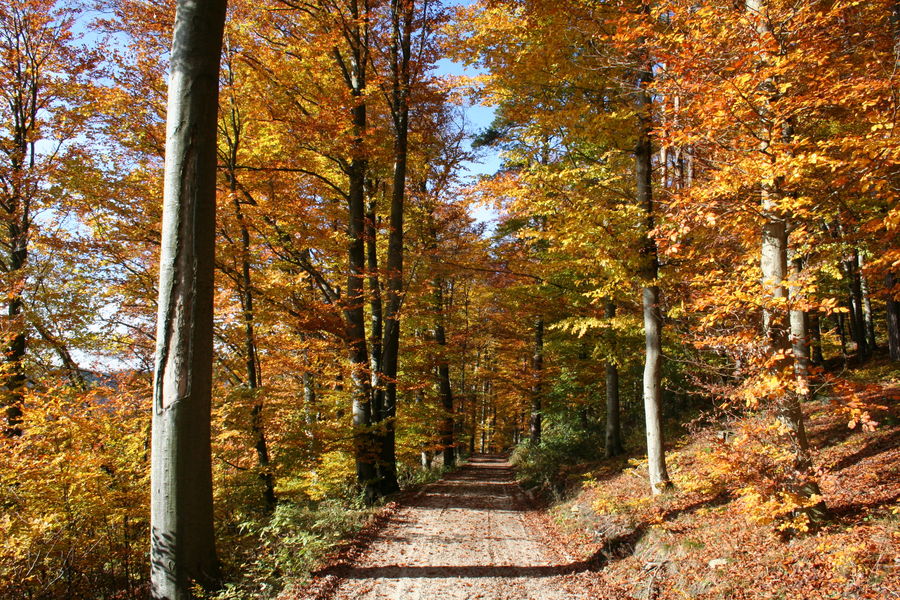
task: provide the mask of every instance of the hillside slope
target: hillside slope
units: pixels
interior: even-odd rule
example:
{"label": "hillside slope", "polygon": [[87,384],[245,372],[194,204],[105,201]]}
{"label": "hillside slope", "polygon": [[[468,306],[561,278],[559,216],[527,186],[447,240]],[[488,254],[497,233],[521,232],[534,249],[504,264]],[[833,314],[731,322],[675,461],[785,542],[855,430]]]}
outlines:
{"label": "hillside slope", "polygon": [[549,516],[563,546],[592,562],[594,597],[657,599],[752,599],[895,598],[900,587],[900,433],[897,380],[864,387],[869,399],[884,408],[873,415],[880,423],[872,432],[848,427],[847,416],[826,401],[809,402],[806,411],[824,498],[831,513],[830,521],[808,533],[779,530],[765,512],[772,507],[755,501],[750,483],[741,481],[739,473],[723,472],[721,459],[745,441],[738,432],[753,420],[746,416],[723,430],[721,425],[705,427],[681,440],[676,451],[668,455],[676,491],[657,498],[649,497],[645,466],[636,461],[587,465],[580,469],[581,481],[567,500],[550,507]]}

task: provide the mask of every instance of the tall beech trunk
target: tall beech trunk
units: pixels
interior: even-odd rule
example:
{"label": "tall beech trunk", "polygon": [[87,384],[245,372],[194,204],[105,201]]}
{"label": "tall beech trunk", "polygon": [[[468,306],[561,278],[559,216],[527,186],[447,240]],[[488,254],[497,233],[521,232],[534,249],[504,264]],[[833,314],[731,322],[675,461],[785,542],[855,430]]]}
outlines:
{"label": "tall beech trunk", "polygon": [[345,338],[350,366],[353,445],[357,481],[362,490],[366,502],[374,502],[380,495],[377,467],[379,454],[379,440],[372,430],[372,389],[369,371],[369,357],[365,323],[366,233],[366,186],[368,171],[368,161],[364,139],[367,131],[368,119],[367,106],[364,93],[367,83],[367,70],[369,63],[369,24],[367,10],[356,0],[352,0],[348,2],[349,18],[342,34],[348,45],[346,56],[336,48],[332,52],[354,101],[351,111],[351,121],[353,129],[349,163],[345,169],[348,180],[348,213],[347,242],[348,272],[346,293],[342,300],[345,326]]}
{"label": "tall beech trunk", "polygon": [[862,285],[858,263],[858,251],[854,250],[852,254],[842,262],[842,268],[847,278],[849,295],[851,332],[854,341],[857,347],[857,360],[862,361],[868,357],[869,351],[866,336],[866,329],[863,311]]}
{"label": "tall beech trunk", "polygon": [[866,334],[867,345],[870,353],[875,351],[877,346],[873,310],[871,301],[870,290],[867,277],[863,274],[864,262],[862,255],[857,252],[858,263],[857,266],[860,278],[862,303],[863,314]]}
{"label": "tall beech trunk", "polygon": [[487,424],[488,404],[491,391],[491,385],[490,380],[486,379],[484,382],[484,390],[482,395],[482,399],[480,407],[480,453],[484,454],[486,450]]}
{"label": "tall beech trunk", "polygon": [[456,465],[456,456],[454,438],[454,404],[449,369],[449,362],[446,355],[447,347],[444,320],[444,308],[443,281],[441,277],[436,277],[434,283],[434,291],[433,296],[435,320],[434,338],[439,350],[438,365],[438,375],[439,393],[444,414],[441,424],[441,444],[443,451],[444,465],[450,467]]}
{"label": "tall beech trunk", "polygon": [[[798,306],[790,310],[789,319],[790,323],[791,345],[794,362],[794,371],[797,382],[798,391],[802,397],[807,397],[809,388],[809,371],[810,359],[809,326],[808,314],[802,307]],[[799,290],[802,275],[803,263],[802,258],[796,257],[791,260],[789,279],[791,283],[789,290],[791,304],[796,306],[803,302],[804,298]]]}
{"label": "tall beech trunk", "polygon": [[845,322],[846,320],[844,312],[839,312],[836,320],[843,362],[846,367],[848,356],[847,340]]}
{"label": "tall beech trunk", "polygon": [[478,402],[477,404],[478,394],[478,389],[476,386],[475,391],[475,395],[469,408],[470,412],[471,425],[468,443],[468,452],[470,456],[474,454],[476,449],[476,440],[478,425],[477,418]]}
{"label": "tall beech trunk", "polygon": [[[274,481],[264,428],[263,413],[263,399],[260,392],[261,382],[261,368],[258,357],[254,320],[254,298],[251,275],[251,236],[240,198],[237,174],[238,156],[243,130],[241,116],[233,95],[228,96],[229,105],[228,118],[222,125],[227,132],[227,153],[224,157],[225,172],[232,198],[232,204],[240,235],[240,271],[236,278],[238,295],[241,303],[244,332],[245,386],[244,392],[251,405],[250,428],[259,468],[259,478],[263,488],[264,509],[268,514],[274,510],[276,502]],[[226,59],[223,69],[226,74],[228,83],[233,89],[234,74],[231,54],[226,48]]]}
{"label": "tall beech trunk", "polygon": [[[885,277],[886,301],[886,323],[888,336],[889,356],[894,361],[900,361],[900,303],[897,299],[898,295],[894,289],[898,282],[896,274],[889,270]],[[900,0],[895,0],[892,9],[891,20],[894,42],[894,58],[895,64],[900,64]]]}
{"label": "tall beech trunk", "polygon": [[369,358],[369,369],[371,381],[371,419],[373,426],[372,436],[377,454],[375,467],[377,474],[377,485],[381,494],[391,493],[383,489],[384,455],[386,438],[385,389],[383,341],[384,331],[384,311],[377,252],[376,193],[372,190],[368,203],[366,215],[366,249],[369,290],[370,324],[369,337],[370,341]]}
{"label": "tall beech trunk", "polygon": [[265,433],[263,418],[263,401],[260,393],[261,379],[254,325],[254,299],[251,280],[250,259],[251,240],[249,229],[246,223],[240,203],[234,194],[234,207],[241,234],[241,299],[244,323],[245,366],[247,381],[247,390],[251,403],[251,430],[259,468],[259,478],[263,486],[263,497],[265,510],[269,513],[273,511],[277,502],[274,479]]}
{"label": "tall beech trunk", "polygon": [[[780,180],[771,153],[771,142],[777,134],[783,142],[789,141],[792,135],[789,124],[778,130],[768,122],[760,138],[759,152],[771,162],[771,183],[763,182],[759,185],[760,203],[763,219],[760,256],[763,292],[772,303],[763,307],[763,330],[770,358],[767,366],[775,377],[782,376],[789,368],[797,375],[798,371],[805,371],[805,349],[798,349],[799,343],[792,345],[789,332],[793,331],[793,314],[779,307],[789,296],[784,282],[788,276],[788,219],[780,210],[778,194]],[[809,498],[820,493],[814,475],[799,394],[788,390],[778,401],[779,419],[788,431],[789,441],[794,457],[795,480],[792,487]],[[745,4],[760,37],[772,37],[767,0],[746,0]],[[776,81],[768,80],[763,84],[773,100],[778,93]],[[825,506],[821,504],[805,512],[813,519],[820,517]],[[760,113],[770,122],[770,109],[766,104]],[[804,320],[798,316],[796,331],[800,332]],[[794,351],[800,351],[801,360],[793,359]],[[805,342],[806,336],[804,331],[797,336]],[[761,59],[765,61],[770,58],[764,54]]]}
{"label": "tall beech trunk", "polygon": [[5,369],[6,373],[3,382],[6,397],[4,401],[6,417],[6,426],[3,433],[8,437],[16,437],[22,434],[21,426],[23,414],[22,404],[25,385],[27,380],[22,363],[26,353],[26,337],[24,324],[22,292],[24,279],[24,270],[27,260],[27,234],[18,222],[12,222],[7,226],[11,249],[9,256],[9,273],[16,282],[8,300],[7,313],[8,325],[13,332],[4,353]]}
{"label": "tall beech trunk", "polygon": [[544,321],[542,316],[538,316],[535,320],[533,355],[532,359],[532,378],[530,426],[530,444],[539,445],[541,441],[542,427],[543,366],[544,360],[543,350],[544,344]]}
{"label": "tall beech trunk", "polygon": [[666,467],[662,426],[662,399],[661,376],[662,348],[662,317],[660,307],[660,291],[657,283],[659,266],[656,243],[652,233],[655,227],[652,187],[651,100],[647,87],[652,80],[651,68],[648,61],[642,66],[635,95],[635,106],[637,113],[637,140],[635,151],[636,200],[638,205],[644,212],[645,241],[642,250],[642,308],[645,338],[645,362],[643,376],[643,397],[650,482],[652,493],[659,494],[672,486]]}
{"label": "tall beech trunk", "polygon": [[380,482],[384,494],[400,490],[397,480],[395,448],[395,426],[397,395],[396,383],[399,364],[400,314],[403,292],[404,207],[405,203],[408,153],[409,106],[411,44],[414,10],[414,0],[391,0],[392,35],[391,56],[392,85],[391,94],[391,110],[394,127],[394,162],[391,192],[390,225],[387,258],[387,301],[383,349],[383,369],[385,381],[381,451],[379,466]]}
{"label": "tall beech trunk", "polygon": [[824,361],[821,338],[821,319],[818,312],[812,312],[808,315],[811,346],[811,364],[818,366],[824,365]]}
{"label": "tall beech trunk", "polygon": [[900,302],[897,301],[896,296],[897,290],[893,289],[897,286],[897,279],[893,272],[888,272],[885,278],[885,287],[887,295],[886,300],[886,322],[888,334],[889,350],[890,356],[893,361],[900,361]]}
{"label": "tall beech trunk", "polygon": [[370,328],[369,332],[370,348],[370,367],[373,393],[372,408],[372,415],[373,421],[381,420],[383,410],[382,367],[382,344],[384,332],[384,314],[378,263],[377,244],[377,222],[375,190],[371,190],[368,201],[365,222],[365,237],[369,294],[369,308]]}
{"label": "tall beech trunk", "polygon": [[226,0],[179,0],[177,4],[169,77],[164,194],[151,444],[150,595],[155,600],[187,600],[194,597],[193,586],[214,589],[219,583],[219,567],[214,544],[210,425],[213,343],[213,291],[216,183],[216,144],[219,68],[226,8]]}
{"label": "tall beech trunk", "polygon": [[4,93],[9,103],[4,108],[3,170],[9,170],[0,190],[0,220],[4,221],[6,232],[4,242],[7,252],[0,265],[7,280],[3,294],[7,303],[5,325],[7,336],[3,342],[2,404],[5,410],[6,423],[3,430],[6,437],[16,437],[22,434],[21,426],[23,414],[22,402],[27,379],[23,366],[27,348],[23,296],[26,282],[30,232],[33,218],[33,203],[39,190],[34,179],[37,158],[35,139],[40,134],[39,107],[46,99],[45,93],[48,77],[42,64],[45,58],[35,54],[43,51],[36,36],[53,34],[42,26],[37,32],[27,23],[33,19],[32,9],[7,3],[4,8],[13,14],[12,22],[3,33],[9,43],[17,47],[17,52],[4,56],[4,68],[17,75],[15,85]]}
{"label": "tall beech trunk", "polygon": [[[803,311],[790,311],[790,316],[783,309],[766,307],[763,311],[763,328],[770,355],[769,368],[777,376],[788,368],[792,368],[796,377],[804,381],[803,389],[808,389],[808,376],[805,320]],[[788,294],[784,281],[788,275],[787,255],[788,237],[785,219],[777,214],[773,190],[764,184],[761,188],[761,205],[765,219],[762,230],[761,263],[764,291],[777,305],[779,300],[787,298]],[[797,474],[796,488],[808,497],[820,494],[814,477],[810,452],[800,401],[801,395],[789,390],[779,400],[778,406],[779,418],[787,429],[794,458],[794,468]],[[816,507],[809,515],[816,518],[825,507]],[[789,330],[795,339],[793,345],[788,335]]]}
{"label": "tall beech trunk", "polygon": [[305,422],[311,425],[319,420],[319,416],[317,403],[316,382],[315,384],[316,377],[313,371],[305,370],[302,375],[303,397]]}
{"label": "tall beech trunk", "polygon": [[[372,389],[369,377],[369,360],[365,321],[365,302],[364,281],[366,269],[365,238],[365,175],[367,168],[367,160],[359,154],[351,162],[349,176],[348,274],[344,311],[348,355],[351,369],[352,419],[357,480],[362,489],[366,502],[372,502],[380,495],[376,463],[378,454],[377,441],[372,431]],[[364,131],[366,120],[366,108],[363,103],[353,109],[355,126],[358,132]],[[362,145],[362,138],[357,138],[357,143]]]}
{"label": "tall beech trunk", "polygon": [[[624,454],[621,429],[618,368],[615,362],[608,359],[605,366],[606,374],[605,380],[606,386],[606,416],[605,439],[605,454],[608,458]],[[605,317],[610,320],[616,316],[616,305],[609,300],[605,305]]]}

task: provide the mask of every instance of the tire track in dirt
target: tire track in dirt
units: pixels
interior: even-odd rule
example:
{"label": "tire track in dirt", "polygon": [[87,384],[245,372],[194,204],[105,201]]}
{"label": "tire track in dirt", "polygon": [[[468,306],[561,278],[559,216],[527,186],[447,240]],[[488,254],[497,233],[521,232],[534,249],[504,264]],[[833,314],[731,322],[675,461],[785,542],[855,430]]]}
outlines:
{"label": "tire track in dirt", "polygon": [[510,466],[504,459],[495,457],[474,457],[467,465],[439,482],[428,486],[405,504],[353,565],[342,568],[338,574],[340,580],[331,599],[343,600],[576,600],[587,596],[573,594],[565,589],[565,577],[581,570],[580,563],[572,564],[556,555],[545,540],[543,531],[535,531],[526,524],[526,509]]}

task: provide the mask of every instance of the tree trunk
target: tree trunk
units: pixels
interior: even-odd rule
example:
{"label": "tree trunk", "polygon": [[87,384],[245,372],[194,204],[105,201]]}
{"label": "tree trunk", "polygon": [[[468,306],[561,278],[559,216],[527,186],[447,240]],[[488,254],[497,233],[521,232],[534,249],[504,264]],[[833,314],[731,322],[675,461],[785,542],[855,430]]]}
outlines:
{"label": "tree trunk", "polygon": [[836,321],[841,348],[842,360],[845,366],[846,366],[848,359],[848,355],[847,340],[845,322],[845,312],[839,312]]}
{"label": "tree trunk", "polygon": [[151,597],[157,600],[187,600],[194,597],[193,586],[214,589],[220,579],[214,541],[210,430],[213,336],[213,278],[214,266],[218,81],[226,5],[225,0],[178,0],[169,76],[164,197],[152,426],[151,467]]}
{"label": "tree trunk", "polygon": [[23,399],[27,378],[22,364],[26,354],[27,342],[24,313],[23,292],[26,284],[29,240],[32,223],[32,203],[34,198],[35,144],[39,126],[38,117],[40,103],[44,101],[43,93],[45,73],[39,65],[43,59],[34,54],[39,44],[34,35],[53,35],[47,30],[35,32],[26,24],[33,16],[30,9],[8,5],[14,15],[15,26],[3,33],[19,50],[14,56],[4,57],[4,68],[17,75],[16,85],[8,91],[9,105],[4,108],[5,129],[3,155],[7,158],[9,171],[3,179],[2,193],[0,197],[0,219],[6,223],[6,237],[3,244],[9,248],[6,260],[0,263],[8,279],[8,289],[3,291],[7,301],[7,318],[5,326],[9,337],[4,341],[3,398],[6,420],[4,436],[16,437],[22,434]]}
{"label": "tree trunk", "polygon": [[[605,454],[607,458],[617,456],[624,453],[621,430],[618,369],[616,364],[611,358],[606,361],[606,417],[605,440]],[[610,319],[615,318],[616,307],[613,302],[607,302],[605,306],[605,318]]]}
{"label": "tree trunk", "polygon": [[541,441],[542,425],[542,398],[543,392],[542,387],[543,371],[544,321],[540,315],[535,321],[535,327],[532,363],[532,376],[533,380],[531,392],[530,437],[530,444],[539,445]]}
{"label": "tree trunk", "polygon": [[843,261],[843,269],[848,281],[850,308],[851,332],[857,347],[857,360],[861,362],[867,358],[869,353],[866,337],[866,330],[862,304],[862,287],[860,274],[858,266],[858,253],[855,249],[850,257]]}
{"label": "tree trunk", "polygon": [[252,404],[251,413],[251,430],[260,471],[259,477],[263,487],[263,495],[265,510],[270,513],[274,510],[276,502],[275,487],[263,420],[263,401],[260,392],[260,371],[254,327],[254,302],[250,270],[250,235],[241,210],[239,202],[235,200],[236,211],[241,230],[242,246],[242,288],[244,317],[246,370],[249,392]]}
{"label": "tree trunk", "polygon": [[[761,111],[767,121],[765,131],[760,137],[759,151],[771,164],[772,183],[760,182],[760,203],[763,219],[760,259],[763,293],[772,303],[763,307],[763,330],[770,358],[768,367],[775,377],[779,377],[792,367],[796,377],[799,370],[806,371],[805,348],[800,350],[801,360],[792,360],[792,351],[797,351],[799,343],[792,346],[788,333],[793,330],[793,319],[791,313],[780,308],[780,302],[787,299],[788,293],[784,283],[788,275],[788,235],[787,218],[780,210],[778,200],[780,176],[775,171],[774,159],[770,152],[774,128],[769,117],[770,109],[767,104]],[[791,449],[794,455],[795,480],[793,487],[799,492],[809,497],[819,493],[813,470],[799,394],[787,392],[778,401],[779,418],[788,431]],[[746,9],[756,23],[756,30],[760,37],[771,37],[767,0],[746,0]],[[800,332],[799,337],[805,344],[804,322],[798,315],[796,332]],[[788,124],[778,133],[783,141],[789,141],[792,133]],[[775,81],[767,80],[764,84],[774,98],[777,88]],[[812,518],[825,507],[805,511]]]}
{"label": "tree trunk", "polygon": [[335,49],[334,56],[355,103],[350,112],[354,136],[351,144],[350,163],[347,169],[348,181],[348,240],[347,245],[348,275],[344,306],[345,336],[350,366],[354,449],[357,480],[367,503],[372,503],[381,495],[378,482],[377,463],[380,454],[377,437],[372,432],[372,390],[369,369],[369,360],[365,321],[365,300],[364,282],[366,275],[365,221],[366,211],[365,196],[368,171],[368,162],[364,139],[367,132],[367,106],[364,95],[367,84],[367,70],[369,62],[369,32],[368,13],[358,5],[358,0],[348,2],[349,18],[343,33],[349,47],[347,60]]}
{"label": "tree trunk", "polygon": [[307,424],[312,424],[318,421],[317,398],[315,384],[315,376],[310,370],[305,370],[302,375],[303,395],[305,420]]}
{"label": "tree trunk", "polygon": [[448,467],[455,466],[456,460],[454,438],[454,405],[449,370],[449,363],[446,353],[446,334],[444,324],[444,311],[443,282],[441,278],[436,278],[434,285],[435,331],[434,338],[439,348],[438,371],[439,392],[444,413],[441,425],[441,444],[443,449],[444,465]]}
{"label": "tree trunk", "polygon": [[372,394],[372,417],[373,423],[381,421],[383,417],[383,378],[382,347],[384,331],[384,314],[378,263],[377,246],[377,236],[376,191],[372,190],[368,201],[365,222],[365,237],[369,292],[369,311],[370,325],[369,338],[371,346],[369,351]]}
{"label": "tree trunk", "polygon": [[[897,299],[898,295],[894,289],[898,282],[893,271],[888,271],[885,277],[886,299],[886,322],[888,334],[889,352],[890,358],[894,361],[900,361],[900,303]],[[900,1],[894,0],[891,20],[894,42],[894,57],[895,65],[900,65]]]}
{"label": "tree trunk", "polygon": [[897,286],[897,281],[893,272],[888,272],[885,278],[886,298],[886,323],[888,332],[889,350],[890,356],[893,361],[900,361],[900,302],[897,301],[897,290],[893,289]]}
{"label": "tree trunk", "polygon": [[381,448],[380,472],[382,492],[386,494],[398,491],[395,449],[395,427],[397,392],[396,382],[399,364],[400,314],[403,292],[404,207],[405,201],[408,147],[411,40],[413,20],[413,2],[405,0],[391,0],[392,31],[391,62],[392,79],[391,106],[394,128],[394,163],[391,193],[390,226],[387,259],[387,306],[383,350],[383,363],[385,383],[383,437]]}
{"label": "tree trunk", "polygon": [[24,267],[27,260],[27,235],[21,232],[18,223],[11,223],[8,227],[11,250],[9,260],[9,273],[14,282],[12,292],[8,301],[7,315],[9,327],[13,332],[4,355],[6,375],[4,376],[6,425],[3,433],[8,437],[16,437],[22,434],[21,424],[23,415],[22,405],[24,388],[27,380],[22,363],[26,353],[26,338],[24,325],[22,293],[23,283],[18,283],[24,280]]}
{"label": "tree trunk", "polygon": [[[371,383],[369,377],[369,360],[366,336],[363,283],[366,269],[364,189],[365,185],[366,159],[360,155],[352,160],[350,169],[348,247],[348,266],[349,270],[344,308],[349,359],[351,368],[352,411],[354,432],[354,455],[356,463],[357,479],[367,502],[373,502],[379,495],[376,466],[378,451],[372,430]],[[365,104],[354,108],[354,121],[359,131],[364,130],[366,118]]]}
{"label": "tree trunk", "polygon": [[799,305],[804,299],[799,288],[801,281],[803,262],[801,258],[796,257],[791,260],[790,280],[792,284],[789,288],[789,294],[791,298],[791,304],[795,306],[790,311],[789,318],[790,322],[791,344],[794,362],[794,369],[797,385],[797,391],[801,398],[807,397],[809,392],[809,366],[810,362],[809,341],[809,330],[808,313]]}
{"label": "tree trunk", "polygon": [[478,406],[476,402],[478,394],[476,389],[475,395],[470,407],[471,415],[471,427],[468,446],[470,456],[474,454],[476,449],[477,421],[477,416],[476,412]]}
{"label": "tree trunk", "polygon": [[642,251],[642,306],[645,337],[645,363],[643,377],[643,392],[648,460],[651,490],[653,494],[659,494],[672,486],[666,467],[662,426],[662,400],[661,377],[662,346],[661,341],[662,319],[660,308],[660,292],[657,282],[659,265],[656,244],[653,234],[655,225],[652,190],[651,98],[645,87],[652,81],[651,67],[647,63],[640,73],[635,103],[638,116],[638,139],[635,149],[636,199],[645,216],[645,242]]}
{"label": "tree trunk", "polygon": [[240,203],[236,195],[236,176],[233,169],[230,174],[234,208],[241,235],[241,267],[239,291],[243,311],[246,385],[246,391],[251,403],[251,418],[250,427],[259,466],[259,478],[263,486],[263,496],[265,512],[269,513],[273,511],[277,502],[274,481],[263,421],[263,402],[260,393],[260,372],[254,326],[254,298],[252,286],[250,263],[251,237]]}
{"label": "tree trunk", "polygon": [[[372,435],[379,453],[376,458],[377,484],[380,495],[386,495],[399,489],[396,480],[396,468],[393,462],[393,420],[386,405],[386,388],[389,384],[384,370],[386,354],[384,348],[386,336],[384,322],[384,312],[378,264],[375,194],[373,190],[369,201],[366,217],[366,240],[369,288],[370,320],[370,332],[371,348],[369,353],[372,401],[371,417],[374,428]],[[391,432],[386,431],[390,426]]]}
{"label": "tree trunk", "polygon": [[820,317],[818,312],[811,312],[808,317],[809,321],[811,342],[811,364],[818,366],[824,365],[824,359],[822,350],[821,335],[821,324]]}
{"label": "tree trunk", "polygon": [[859,273],[861,289],[862,306],[867,344],[870,353],[875,351],[877,346],[873,312],[868,281],[863,273],[864,261],[862,255],[857,252],[858,263],[857,268]]}

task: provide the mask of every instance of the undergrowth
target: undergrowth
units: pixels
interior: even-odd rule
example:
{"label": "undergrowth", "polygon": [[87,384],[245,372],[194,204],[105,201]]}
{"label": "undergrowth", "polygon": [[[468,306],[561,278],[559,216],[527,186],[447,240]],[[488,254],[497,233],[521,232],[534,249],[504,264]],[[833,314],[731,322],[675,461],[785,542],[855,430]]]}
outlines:
{"label": "undergrowth", "polygon": [[[208,600],[267,600],[275,597],[289,584],[307,582],[311,575],[336,548],[359,532],[382,506],[366,506],[361,494],[348,487],[336,496],[314,501],[297,502],[281,501],[270,516],[256,515],[245,519],[227,539],[227,543],[233,547],[229,555],[242,557],[226,566],[226,581],[220,591],[210,596]],[[398,467],[398,481],[403,490],[420,486],[440,479],[447,470],[442,467],[428,469],[400,463]]]}
{"label": "undergrowth", "polygon": [[212,599],[216,600],[273,599],[288,581],[306,580],[325,555],[344,539],[361,529],[377,508],[365,506],[360,495],[347,498],[335,498],[304,504],[289,502],[281,502],[270,517],[246,521],[239,526],[242,559],[229,566],[226,576],[230,579]]}
{"label": "undergrowth", "polygon": [[551,421],[547,424],[540,443],[535,445],[526,440],[520,443],[513,451],[511,461],[517,472],[517,477],[525,488],[539,487],[560,493],[565,486],[566,468],[580,462],[595,460],[602,455],[603,440],[599,434],[574,423],[565,421],[555,423]]}

